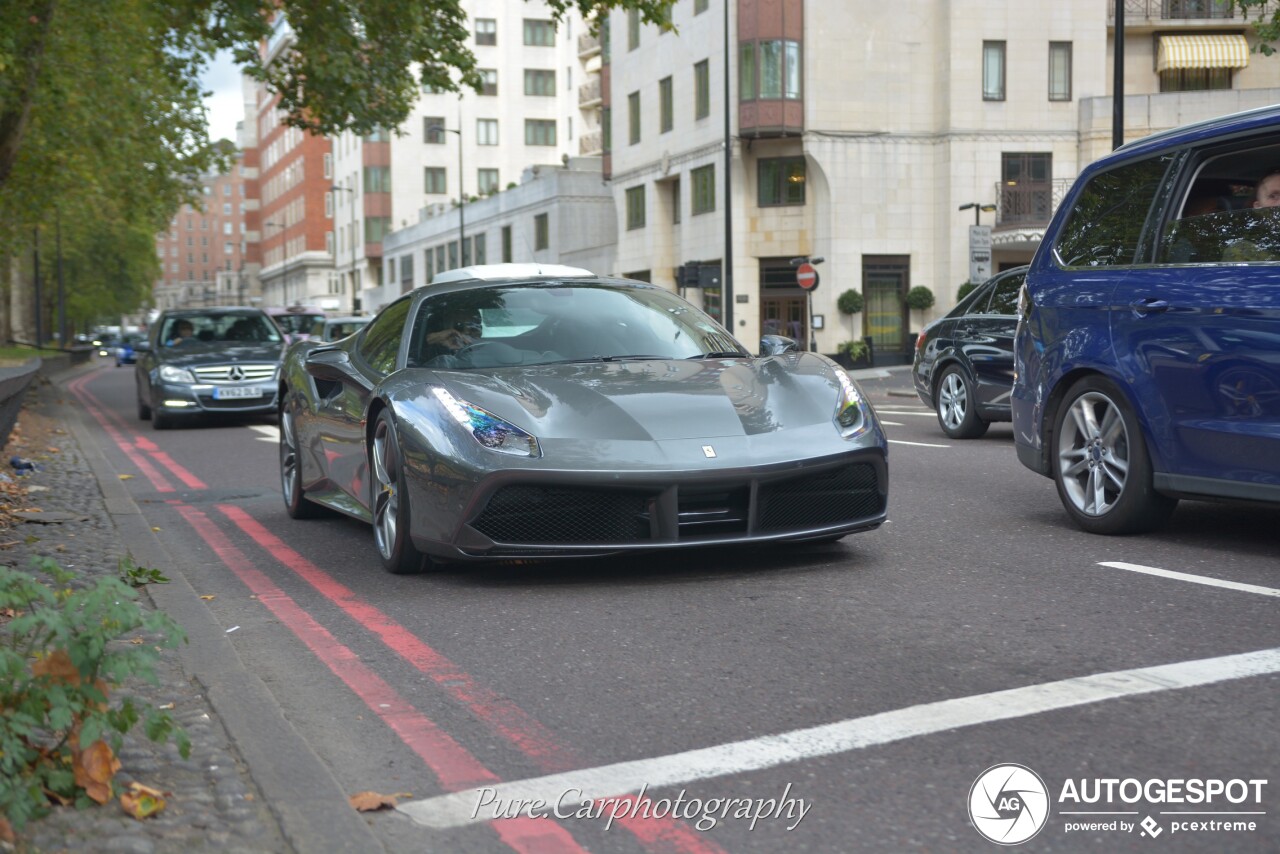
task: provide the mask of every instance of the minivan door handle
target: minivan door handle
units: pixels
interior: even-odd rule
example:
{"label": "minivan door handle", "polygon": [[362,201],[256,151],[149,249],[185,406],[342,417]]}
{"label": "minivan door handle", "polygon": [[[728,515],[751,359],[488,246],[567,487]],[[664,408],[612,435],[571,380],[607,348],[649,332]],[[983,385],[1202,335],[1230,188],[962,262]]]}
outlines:
{"label": "minivan door handle", "polygon": [[1162,299],[1152,298],[1141,298],[1130,303],[1130,307],[1136,314],[1149,314],[1167,311],[1170,307],[1168,301]]}

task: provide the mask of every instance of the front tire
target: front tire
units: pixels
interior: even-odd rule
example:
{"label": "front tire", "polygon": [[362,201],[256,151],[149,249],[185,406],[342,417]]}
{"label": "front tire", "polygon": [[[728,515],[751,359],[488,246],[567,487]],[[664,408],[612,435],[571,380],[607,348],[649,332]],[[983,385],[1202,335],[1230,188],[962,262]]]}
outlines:
{"label": "front tire", "polygon": [[279,421],[280,443],[280,469],[284,502],[289,516],[294,519],[309,519],[319,516],[320,507],[306,498],[302,483],[300,467],[300,458],[293,414],[282,410]]}
{"label": "front tire", "polygon": [[989,423],[978,416],[976,410],[976,398],[972,384],[962,368],[952,365],[945,370],[938,384],[935,400],[935,408],[939,425],[947,436],[954,439],[978,439],[988,431]]}
{"label": "front tire", "polygon": [[137,389],[137,413],[139,420],[146,421],[151,420],[152,416],[152,411],[150,406],[144,402],[141,392]]}
{"label": "front tire", "polygon": [[1119,388],[1103,376],[1088,376],[1076,382],[1068,392],[1056,416],[1051,465],[1058,494],[1069,515],[1086,532],[1111,535],[1140,533],[1154,530],[1169,520],[1178,500],[1161,494],[1153,488],[1152,467],[1141,429],[1132,410]]}
{"label": "front tire", "polygon": [[402,459],[392,413],[385,409],[380,412],[374,427],[373,441],[370,450],[370,488],[374,490],[371,502],[375,541],[383,566],[394,574],[408,574],[422,571],[426,559],[412,544],[410,525],[410,510]]}

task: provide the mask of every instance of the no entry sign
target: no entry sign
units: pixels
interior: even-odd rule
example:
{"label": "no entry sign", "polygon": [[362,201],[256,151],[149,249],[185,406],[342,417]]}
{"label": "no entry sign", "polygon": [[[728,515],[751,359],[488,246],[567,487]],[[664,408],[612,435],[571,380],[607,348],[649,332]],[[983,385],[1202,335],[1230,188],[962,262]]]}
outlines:
{"label": "no entry sign", "polygon": [[806,291],[812,291],[819,285],[819,277],[816,268],[811,264],[806,262],[799,265],[796,275],[798,286]]}

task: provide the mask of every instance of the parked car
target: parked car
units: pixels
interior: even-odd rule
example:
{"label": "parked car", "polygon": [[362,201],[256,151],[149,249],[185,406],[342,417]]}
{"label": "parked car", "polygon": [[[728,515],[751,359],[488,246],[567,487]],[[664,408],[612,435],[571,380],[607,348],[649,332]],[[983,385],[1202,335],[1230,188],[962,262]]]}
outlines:
{"label": "parked car", "polygon": [[1021,266],[997,274],[971,291],[946,315],[925,327],[917,337],[912,374],[917,394],[925,404],[936,411],[939,424],[945,435],[955,439],[973,439],[985,435],[991,422],[1009,421],[1013,360],[1012,349],[1017,320],[1016,305],[1027,267]]}
{"label": "parked car", "polygon": [[371,316],[344,316],[327,318],[314,324],[310,331],[309,338],[324,342],[330,342],[344,338],[360,330],[371,321]]}
{"label": "parked car", "polygon": [[163,312],[152,325],[149,340],[134,345],[139,354],[135,370],[138,418],[151,421],[156,429],[164,429],[203,413],[270,415],[277,411],[278,368],[284,346],[283,335],[263,310],[250,307],[171,310]]}
{"label": "parked car", "polygon": [[115,367],[136,363],[136,358],[135,345],[144,338],[137,334],[126,334],[120,340],[113,349],[115,358]]}
{"label": "parked car", "polygon": [[1280,195],[1271,192],[1280,181],[1280,108],[1270,107],[1181,128],[1127,144],[1084,170],[1058,209],[1027,274],[1016,339],[1012,415],[1019,460],[1053,480],[1069,516],[1086,531],[1113,535],[1154,529],[1166,521],[1180,498],[1240,499],[1280,503],[1280,241]]}
{"label": "parked car", "polygon": [[281,392],[281,479],[287,511],[294,518],[310,517],[321,504],[372,524],[380,560],[392,572],[411,572],[429,561],[580,556],[753,542],[833,540],[884,523],[887,498],[886,440],[875,415],[854,381],[829,358],[793,351],[757,359],[698,308],[664,288],[625,279],[595,277],[585,270],[534,265],[496,265],[451,271],[450,280],[413,291],[382,309],[362,331],[331,345],[310,341],[292,345],[284,362]]}
{"label": "parked car", "polygon": [[326,316],[322,309],[315,307],[294,305],[286,307],[270,307],[265,310],[279,328],[285,337],[286,342],[290,343],[308,339],[315,324],[324,320]]}

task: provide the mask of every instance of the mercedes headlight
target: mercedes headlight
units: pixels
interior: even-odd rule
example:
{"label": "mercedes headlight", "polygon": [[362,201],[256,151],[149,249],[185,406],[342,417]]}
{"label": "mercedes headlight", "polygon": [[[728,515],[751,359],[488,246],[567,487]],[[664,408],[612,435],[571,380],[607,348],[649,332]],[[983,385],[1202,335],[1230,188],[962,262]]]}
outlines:
{"label": "mercedes headlight", "polygon": [[443,388],[434,388],[433,393],[457,423],[469,432],[483,446],[493,451],[520,456],[540,457],[540,447],[535,437],[484,409],[457,398]]}
{"label": "mercedes headlight", "polygon": [[198,381],[190,370],[169,365],[161,365],[159,369],[159,375],[161,379],[166,382],[177,383],[194,384]]}
{"label": "mercedes headlight", "polygon": [[868,405],[854,381],[842,370],[836,368],[834,372],[841,388],[834,418],[837,427],[843,437],[850,438],[863,430],[867,424],[867,411]]}

